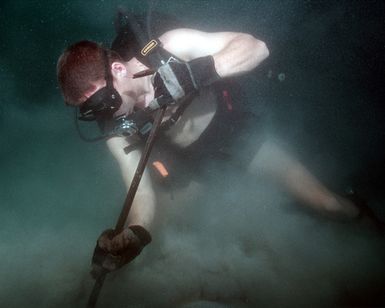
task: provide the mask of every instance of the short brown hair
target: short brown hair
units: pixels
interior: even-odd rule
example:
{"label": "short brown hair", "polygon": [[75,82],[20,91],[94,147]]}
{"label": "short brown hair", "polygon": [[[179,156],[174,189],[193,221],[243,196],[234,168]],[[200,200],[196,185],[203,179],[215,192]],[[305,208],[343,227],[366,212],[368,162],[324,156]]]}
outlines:
{"label": "short brown hair", "polygon": [[[57,68],[57,78],[65,101],[70,104],[75,105],[80,105],[80,100],[86,92],[92,90],[94,82],[105,78],[104,48],[99,44],[95,42],[84,40],[85,41],[80,41],[68,47],[58,59]],[[117,54],[107,50],[109,61],[121,60]]]}

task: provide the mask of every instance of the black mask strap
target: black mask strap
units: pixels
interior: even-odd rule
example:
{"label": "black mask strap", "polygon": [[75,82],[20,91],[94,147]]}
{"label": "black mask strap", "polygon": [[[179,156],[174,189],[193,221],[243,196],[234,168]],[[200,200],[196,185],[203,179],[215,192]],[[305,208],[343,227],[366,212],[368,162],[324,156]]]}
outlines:
{"label": "black mask strap", "polygon": [[103,48],[103,54],[105,69],[105,73],[106,87],[110,89],[113,88],[113,82],[112,75],[110,69],[110,65],[108,56],[108,52],[107,50]]}

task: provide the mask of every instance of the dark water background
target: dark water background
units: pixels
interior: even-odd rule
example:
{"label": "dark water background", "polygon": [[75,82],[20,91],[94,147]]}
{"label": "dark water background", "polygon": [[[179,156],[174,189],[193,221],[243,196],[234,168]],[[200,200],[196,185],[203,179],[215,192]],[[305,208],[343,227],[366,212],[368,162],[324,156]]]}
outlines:
{"label": "dark water background", "polygon": [[[110,44],[113,37],[113,18],[118,4],[132,5],[138,13],[146,10],[140,1],[17,1],[0,2],[0,145],[1,166],[0,181],[1,218],[0,231],[0,307],[83,307],[92,283],[88,275],[90,256],[99,231],[113,226],[125,193],[117,166],[103,144],[86,144],[79,140],[73,125],[72,111],[64,106],[57,88],[55,74],[56,59],[69,43],[86,38]],[[338,306],[385,306],[384,240],[354,224],[340,224],[323,220],[301,212],[290,198],[261,180],[252,180],[246,175],[217,173],[213,174],[203,190],[176,193],[174,202],[165,194],[159,199],[164,203],[158,218],[159,229],[152,244],[138,261],[125,270],[110,276],[101,297],[101,307],[158,307],[189,306],[193,307]],[[367,200],[380,217],[385,218],[384,197],[385,112],[383,107],[385,60],[384,1],[223,1],[158,1],[156,10],[180,18],[187,26],[210,31],[228,30],[250,32],[266,42],[270,50],[270,58],[253,73],[243,79],[251,100],[268,106],[269,114],[267,125],[269,132],[283,141],[287,148],[332,189],[341,193],[347,186],[354,186]],[[202,300],[199,304],[187,304],[189,300]],[[280,82],[278,75],[284,73],[285,79]]]}

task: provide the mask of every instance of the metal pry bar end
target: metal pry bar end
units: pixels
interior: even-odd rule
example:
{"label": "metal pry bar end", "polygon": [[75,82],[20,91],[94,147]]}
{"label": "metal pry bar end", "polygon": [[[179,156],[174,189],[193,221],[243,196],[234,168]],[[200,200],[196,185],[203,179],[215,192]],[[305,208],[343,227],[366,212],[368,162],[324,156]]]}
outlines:
{"label": "metal pry bar end", "polygon": [[155,72],[155,71],[151,69],[147,69],[136,73],[133,75],[133,79],[134,79],[147,76],[149,75],[153,75]]}

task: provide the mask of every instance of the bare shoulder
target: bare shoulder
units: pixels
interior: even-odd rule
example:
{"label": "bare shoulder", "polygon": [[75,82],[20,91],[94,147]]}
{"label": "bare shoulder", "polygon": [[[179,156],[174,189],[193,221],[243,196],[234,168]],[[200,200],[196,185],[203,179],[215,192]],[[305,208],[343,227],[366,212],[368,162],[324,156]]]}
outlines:
{"label": "bare shoulder", "polygon": [[204,56],[217,53],[227,45],[231,40],[240,35],[244,35],[245,34],[234,32],[205,32],[193,29],[185,28],[180,28],[169,31],[165,33],[159,38],[162,43],[164,48],[174,54],[185,60],[190,60],[197,57]]}

